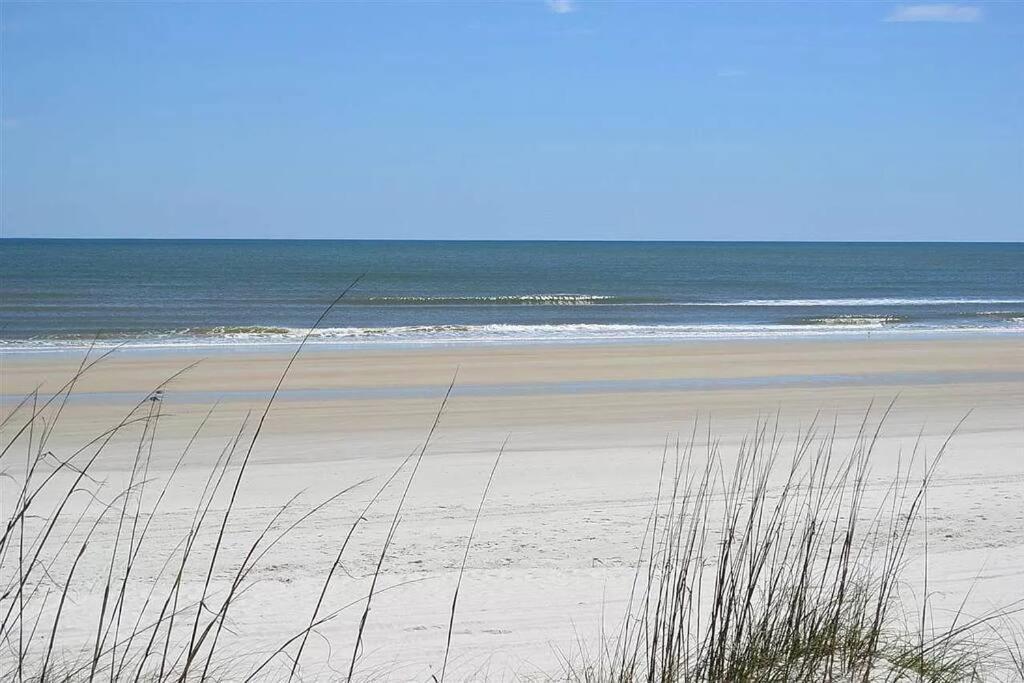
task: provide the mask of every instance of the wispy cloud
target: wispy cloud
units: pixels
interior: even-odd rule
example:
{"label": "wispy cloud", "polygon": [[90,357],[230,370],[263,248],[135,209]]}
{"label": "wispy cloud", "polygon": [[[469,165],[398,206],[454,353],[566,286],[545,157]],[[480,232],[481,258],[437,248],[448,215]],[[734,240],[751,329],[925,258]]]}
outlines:
{"label": "wispy cloud", "polygon": [[951,4],[920,4],[897,7],[884,20],[890,22],[933,22],[956,23],[972,23],[982,21],[982,9],[975,6]]}
{"label": "wispy cloud", "polygon": [[549,10],[557,14],[567,14],[576,11],[578,8],[575,0],[546,0],[546,4]]}

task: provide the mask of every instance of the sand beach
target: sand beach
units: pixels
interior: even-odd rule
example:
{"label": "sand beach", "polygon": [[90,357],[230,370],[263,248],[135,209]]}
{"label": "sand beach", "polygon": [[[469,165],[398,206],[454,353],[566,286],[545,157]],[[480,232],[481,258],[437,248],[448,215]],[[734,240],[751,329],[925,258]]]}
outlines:
{"label": "sand beach", "polygon": [[[450,680],[549,677],[618,626],[625,612],[642,539],[656,496],[667,445],[694,440],[698,454],[716,440],[726,461],[760,424],[771,423],[783,437],[834,429],[838,445],[851,444],[870,406],[872,425],[895,398],[872,458],[871,478],[883,486],[920,438],[920,451],[932,457],[964,416],[926,499],[927,533],[915,534],[909,556],[928,556],[934,618],[940,622],[960,605],[975,615],[1019,601],[1024,577],[1024,520],[1019,497],[1024,487],[1024,343],[1019,336],[995,337],[586,344],[479,345],[385,349],[310,349],[298,357],[266,419],[225,532],[225,556],[238,555],[293,496],[300,495],[280,516],[286,523],[348,486],[360,484],[297,526],[261,560],[229,620],[225,644],[242,659],[273,650],[283,634],[301,631],[341,541],[367,501],[403,460],[422,446],[450,381],[455,386],[410,489],[380,574],[357,668],[360,679],[424,680],[437,673],[445,647],[450,605],[470,527],[496,454],[507,439],[466,563],[448,667]],[[160,503],[134,571],[140,592],[164,577],[166,556],[187,534],[203,484],[238,430],[249,435],[293,349],[251,351],[123,351],[111,355],[79,380],[47,447],[55,454],[71,455],[182,368],[196,364],[162,388],[147,474],[150,505],[202,420],[206,419]],[[362,606],[402,489],[393,485],[372,505],[352,539],[326,600],[334,611],[350,604],[309,640],[307,679],[328,680],[347,671]],[[82,361],[79,353],[7,354],[2,361],[3,414],[7,417],[20,397],[38,389],[40,397],[58,389]],[[64,636],[89,641],[107,557],[86,553],[78,572],[83,579],[63,617]],[[139,448],[139,428],[116,435],[89,471],[105,492],[128,484]],[[213,573],[213,585],[223,591],[231,575]],[[22,457],[10,457],[4,466],[16,472]],[[5,446],[16,421],[4,426]],[[5,488],[4,509],[15,500]]]}

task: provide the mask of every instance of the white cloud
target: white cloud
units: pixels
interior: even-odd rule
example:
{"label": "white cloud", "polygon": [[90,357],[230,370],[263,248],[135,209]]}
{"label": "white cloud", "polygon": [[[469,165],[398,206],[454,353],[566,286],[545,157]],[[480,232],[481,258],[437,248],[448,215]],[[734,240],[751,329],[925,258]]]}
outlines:
{"label": "white cloud", "polygon": [[972,23],[982,21],[982,10],[978,7],[966,5],[946,4],[918,4],[899,7],[895,9],[886,17],[885,22],[934,22],[957,23]]}
{"label": "white cloud", "polygon": [[546,4],[549,10],[557,14],[567,14],[576,11],[577,8],[575,0],[546,0]]}

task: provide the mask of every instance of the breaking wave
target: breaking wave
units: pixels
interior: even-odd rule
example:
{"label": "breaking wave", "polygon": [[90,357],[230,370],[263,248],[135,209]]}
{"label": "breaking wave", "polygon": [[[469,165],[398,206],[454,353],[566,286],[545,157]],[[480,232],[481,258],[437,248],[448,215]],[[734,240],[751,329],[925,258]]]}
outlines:
{"label": "breaking wave", "polygon": [[566,306],[589,305],[600,303],[640,303],[629,298],[606,295],[560,293],[550,294],[501,295],[487,296],[380,296],[368,297],[364,301],[373,304],[424,305],[450,306],[467,305],[544,305]]}
{"label": "breaking wave", "polygon": [[882,316],[858,315],[840,315],[834,316],[805,318],[797,322],[797,324],[804,325],[835,326],[847,326],[879,328],[894,325],[904,321],[903,317],[894,315]]}
{"label": "breaking wave", "polygon": [[222,336],[226,337],[249,336],[272,335],[286,335],[292,332],[291,328],[266,326],[218,326],[210,328],[201,328],[194,330],[185,330],[185,334],[192,333],[198,336],[208,336],[215,337]]}
{"label": "breaking wave", "polygon": [[757,299],[715,302],[697,302],[679,305],[706,306],[738,306],[761,307],[804,307],[827,306],[848,307],[871,306],[918,306],[941,305],[1003,305],[1024,304],[1024,300],[1014,299],[952,298],[823,298],[821,299]]}
{"label": "breaking wave", "polygon": [[843,335],[868,333],[897,334],[991,333],[995,330],[1012,333],[1024,332],[1024,318],[1010,320],[1010,325],[997,328],[987,325],[936,326],[904,324],[892,316],[833,316],[779,324],[686,324],[674,325],[600,324],[561,324],[415,325],[388,327],[332,327],[315,329],[252,325],[248,326],[225,326],[106,337],[100,340],[82,337],[40,338],[25,340],[0,340],[0,348],[9,351],[30,351],[108,347],[119,343],[132,348],[196,348],[226,346],[257,346],[298,343],[309,334],[309,344],[355,345],[360,344],[412,344],[495,343],[624,340],[670,340],[729,339]]}
{"label": "breaking wave", "polygon": [[958,298],[908,298],[888,297],[866,298],[833,298],[745,299],[713,301],[660,300],[640,297],[594,294],[553,293],[549,294],[525,294],[482,296],[463,296],[395,295],[373,296],[362,299],[351,299],[348,303],[356,305],[455,306],[517,305],[522,306],[575,306],[598,305],[633,306],[716,307],[829,307],[921,306],[978,305],[1007,305],[1024,304],[1024,299]]}

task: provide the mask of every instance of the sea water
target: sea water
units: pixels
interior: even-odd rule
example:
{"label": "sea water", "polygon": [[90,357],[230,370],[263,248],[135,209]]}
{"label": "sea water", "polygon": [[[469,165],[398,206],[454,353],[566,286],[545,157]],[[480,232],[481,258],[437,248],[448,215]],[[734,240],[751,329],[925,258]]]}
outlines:
{"label": "sea water", "polygon": [[365,344],[670,339],[888,334],[1024,333],[1024,243],[805,243],[241,240],[54,240],[6,239],[0,243],[0,349],[14,351],[124,344],[147,347],[290,344],[304,337],[327,306],[359,275],[363,277],[311,333],[311,344]]}

